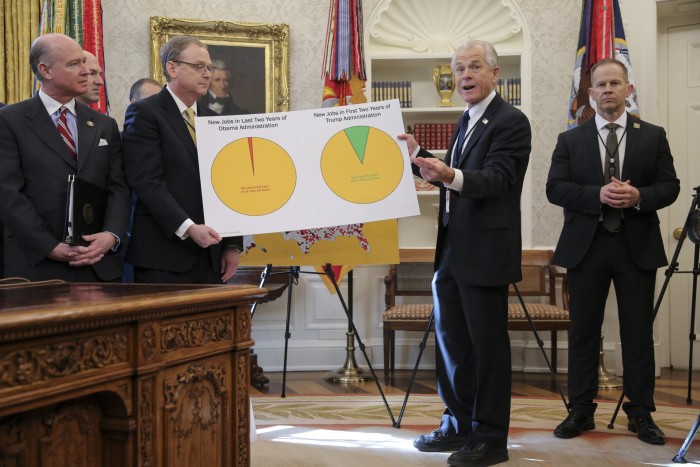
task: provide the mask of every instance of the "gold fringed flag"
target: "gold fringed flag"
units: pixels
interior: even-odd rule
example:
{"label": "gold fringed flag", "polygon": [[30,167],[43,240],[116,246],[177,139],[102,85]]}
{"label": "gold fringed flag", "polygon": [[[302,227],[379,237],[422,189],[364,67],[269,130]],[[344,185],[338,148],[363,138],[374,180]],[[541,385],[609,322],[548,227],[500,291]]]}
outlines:
{"label": "gold fringed flag", "polygon": [[[363,103],[367,102],[364,92],[366,77],[364,59],[364,53],[362,45],[363,38],[362,4],[361,0],[330,0],[330,4],[324,55],[323,77],[324,83],[322,107],[329,107]],[[345,265],[335,265],[331,268],[335,277],[335,282],[339,284],[342,279],[355,266]],[[320,275],[331,294],[335,294],[335,288],[330,278],[326,275]],[[317,272],[322,272],[326,269],[321,266],[316,266]]]}
{"label": "gold fringed flag", "polygon": [[58,33],[68,35],[81,45],[83,49],[94,54],[97,58],[103,71],[103,79],[105,83],[102,87],[99,101],[90,106],[94,109],[108,115],[108,104],[107,83],[104,56],[103,33],[101,0],[44,0],[42,5],[39,34]]}
{"label": "gold fringed flag", "polygon": [[363,103],[367,102],[364,92],[366,77],[364,58],[364,52],[362,44],[363,28],[362,4],[361,0],[330,0],[329,16],[326,35],[323,72],[324,86],[322,107],[329,107]]}
{"label": "gold fringed flag", "polygon": [[[595,115],[595,103],[589,98],[588,91],[591,86],[590,68],[597,62],[605,58],[614,58],[622,62],[627,67],[630,84],[635,85],[618,0],[583,0],[579,39],[575,63],[567,123],[568,130],[583,123]],[[627,99],[626,110],[637,117],[639,113],[636,91],[633,85],[633,91]]]}

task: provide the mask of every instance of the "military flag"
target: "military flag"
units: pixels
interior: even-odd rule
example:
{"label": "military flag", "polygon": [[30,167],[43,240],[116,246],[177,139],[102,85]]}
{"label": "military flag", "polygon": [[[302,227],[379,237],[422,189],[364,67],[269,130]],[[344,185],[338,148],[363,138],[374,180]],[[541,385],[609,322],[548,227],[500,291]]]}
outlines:
{"label": "military flag", "polygon": [[[363,92],[366,79],[363,45],[363,27],[362,0],[330,0],[323,68],[324,87],[323,92],[322,107],[340,106],[368,102]],[[348,265],[333,265],[332,269],[337,283],[355,266]],[[331,280],[325,275],[320,276],[331,293],[335,294],[335,288]],[[324,267],[316,266],[319,272],[323,272]]]}
{"label": "military flag", "polygon": [[[615,58],[627,66],[630,83],[634,85],[634,78],[618,0],[583,0],[579,38],[574,69],[567,123],[567,130],[582,124],[595,115],[595,103],[589,98],[588,91],[591,86],[590,68],[597,62],[605,58]],[[627,111],[638,116],[639,112],[636,91],[633,86],[633,91],[627,99]]]}

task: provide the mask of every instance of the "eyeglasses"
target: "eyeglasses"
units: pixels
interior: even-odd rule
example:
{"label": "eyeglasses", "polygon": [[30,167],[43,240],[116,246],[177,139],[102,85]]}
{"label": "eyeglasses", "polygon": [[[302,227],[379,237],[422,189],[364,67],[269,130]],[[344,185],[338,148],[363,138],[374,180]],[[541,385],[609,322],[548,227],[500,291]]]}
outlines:
{"label": "eyeglasses", "polygon": [[203,74],[205,69],[209,71],[210,73],[214,71],[215,69],[216,68],[211,65],[207,66],[207,65],[191,63],[189,62],[178,60],[170,60],[175,63],[184,64],[188,65],[197,72],[201,74]]}

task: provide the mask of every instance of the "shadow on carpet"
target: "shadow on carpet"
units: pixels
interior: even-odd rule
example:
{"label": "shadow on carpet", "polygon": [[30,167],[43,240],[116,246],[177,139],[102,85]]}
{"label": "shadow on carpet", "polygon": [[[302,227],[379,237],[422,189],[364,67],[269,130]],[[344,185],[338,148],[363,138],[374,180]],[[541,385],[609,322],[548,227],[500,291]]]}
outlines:
{"label": "shadow on carpet", "polygon": [[[419,434],[428,432],[435,428],[444,407],[437,396],[411,396],[399,429],[391,427],[391,420],[381,398],[374,396],[294,396],[283,398],[267,396],[252,398],[257,437],[251,446],[251,467],[323,467],[327,466],[354,467],[388,467],[392,466],[415,467],[445,465],[449,453],[420,453],[412,447],[413,439]],[[668,437],[665,446],[653,446],[643,443],[626,429],[626,418],[623,413],[612,430],[606,428],[616,404],[602,402],[598,406],[596,429],[576,439],[561,440],[554,437],[551,430],[567,415],[561,400],[512,398],[511,427],[508,440],[510,461],[504,465],[525,466],[582,466],[679,465],[671,462],[698,415],[696,408],[659,406],[653,417]],[[700,440],[697,446],[691,446],[685,457],[689,463],[700,463]],[[395,419],[399,414],[403,398],[387,397]]]}

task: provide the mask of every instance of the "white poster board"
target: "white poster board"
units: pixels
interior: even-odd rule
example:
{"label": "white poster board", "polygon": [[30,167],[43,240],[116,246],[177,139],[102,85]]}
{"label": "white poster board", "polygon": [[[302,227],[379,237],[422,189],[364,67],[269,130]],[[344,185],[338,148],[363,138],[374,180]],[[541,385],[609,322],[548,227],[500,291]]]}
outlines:
{"label": "white poster board", "polygon": [[392,100],[358,105],[276,113],[196,118],[196,128],[205,222],[224,236],[246,235],[307,229],[375,221],[419,215],[419,207],[406,143],[396,137],[404,132],[399,100]]}

